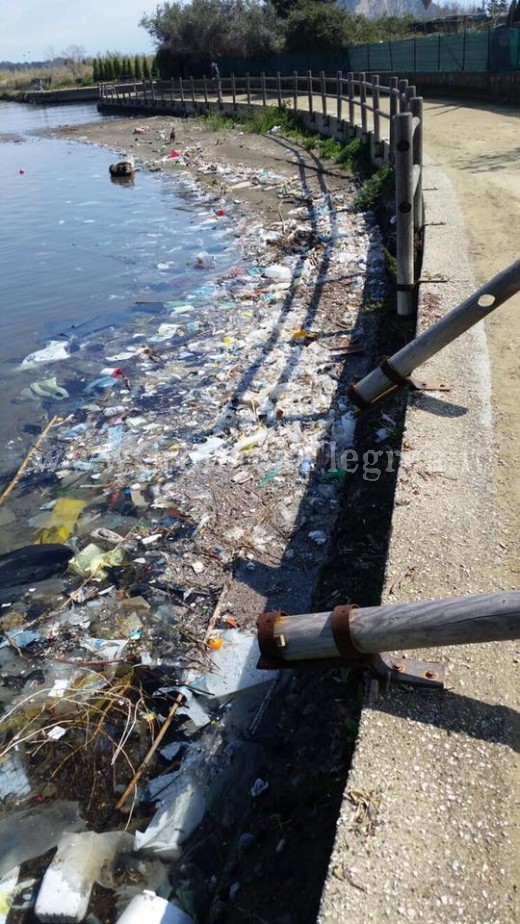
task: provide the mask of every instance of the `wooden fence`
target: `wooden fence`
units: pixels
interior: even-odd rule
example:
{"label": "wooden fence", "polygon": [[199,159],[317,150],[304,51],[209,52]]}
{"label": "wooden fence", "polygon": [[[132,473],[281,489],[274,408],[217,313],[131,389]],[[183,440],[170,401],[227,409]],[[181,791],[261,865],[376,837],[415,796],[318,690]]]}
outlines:
{"label": "wooden fence", "polygon": [[372,160],[376,166],[389,161],[395,169],[396,209],[397,302],[399,316],[412,316],[415,310],[417,282],[414,275],[414,257],[417,237],[423,226],[422,173],[422,145],[423,101],[406,79],[395,77],[337,72],[333,77],[322,71],[318,76],[309,71],[304,76],[295,71],[289,76],[252,76],[248,74],[221,79],[173,78],[169,81],[152,80],[124,85],[100,84],[100,106],[109,109],[131,109],[159,113],[185,114],[218,111],[232,114],[244,108],[273,105],[297,112],[307,126],[323,134],[344,140],[358,136],[369,142]]}

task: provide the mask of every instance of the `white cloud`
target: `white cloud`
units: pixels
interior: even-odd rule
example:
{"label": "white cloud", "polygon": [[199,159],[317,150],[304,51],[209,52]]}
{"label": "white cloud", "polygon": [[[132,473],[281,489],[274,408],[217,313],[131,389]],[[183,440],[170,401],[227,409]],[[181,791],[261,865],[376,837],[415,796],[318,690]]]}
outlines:
{"label": "white cloud", "polygon": [[63,49],[72,44],[84,46],[89,56],[109,50],[120,51],[128,54],[140,52],[151,53],[154,49],[148,33],[138,25],[143,13],[153,13],[157,6],[157,0],[43,0],[2,0],[2,26],[0,36],[0,60],[41,60],[47,57],[51,47],[58,56]]}

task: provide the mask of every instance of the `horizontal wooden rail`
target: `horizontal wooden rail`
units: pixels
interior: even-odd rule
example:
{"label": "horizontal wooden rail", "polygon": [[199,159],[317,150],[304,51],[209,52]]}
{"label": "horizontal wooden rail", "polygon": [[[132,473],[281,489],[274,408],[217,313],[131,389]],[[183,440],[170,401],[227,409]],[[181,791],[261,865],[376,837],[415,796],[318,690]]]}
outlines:
{"label": "horizontal wooden rail", "polygon": [[[356,384],[349,387],[350,398],[360,406],[367,406],[399,387],[397,383],[400,379],[403,385],[407,383],[407,377],[419,366],[477,323],[482,320],[520,291],[520,258],[494,277],[462,303],[396,353],[385,363],[378,367]],[[392,377],[385,372],[385,368],[390,372]]]}
{"label": "horizontal wooden rail", "polygon": [[263,614],[258,621],[258,636],[260,651],[266,666],[294,667],[297,662],[321,661],[327,659],[351,661],[360,660],[362,656],[391,651],[518,639],[520,635],[520,591],[503,592],[401,604],[392,604],[363,608],[340,606],[332,611],[311,614],[289,615],[282,613]]}

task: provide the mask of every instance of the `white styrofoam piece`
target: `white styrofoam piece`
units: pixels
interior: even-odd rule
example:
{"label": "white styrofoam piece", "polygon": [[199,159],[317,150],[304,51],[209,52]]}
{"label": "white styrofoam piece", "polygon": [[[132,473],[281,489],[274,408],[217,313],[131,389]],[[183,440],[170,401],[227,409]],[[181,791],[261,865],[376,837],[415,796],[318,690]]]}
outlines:
{"label": "white styrofoam piece", "polygon": [[150,891],[146,891],[142,894],[134,897],[123,913],[118,919],[116,924],[194,924],[193,919],[177,906],[169,902]]}
{"label": "white styrofoam piece", "polygon": [[85,832],[74,834],[64,834],[59,842],[57,852],[45,874],[36,902],[35,913],[41,922],[64,924],[78,924],[86,915],[93,886],[103,867],[113,862],[116,855],[122,848],[131,849],[133,838],[123,832],[111,832],[100,834],[93,832]]}
{"label": "white styrofoam piece", "polygon": [[258,670],[256,666],[259,656],[258,644],[256,634],[234,629],[229,629],[221,633],[224,643],[221,649],[211,652],[212,670],[202,676],[190,675],[189,686],[196,692],[204,694],[219,703],[224,703],[236,694],[251,688],[271,683],[277,675],[277,671]]}

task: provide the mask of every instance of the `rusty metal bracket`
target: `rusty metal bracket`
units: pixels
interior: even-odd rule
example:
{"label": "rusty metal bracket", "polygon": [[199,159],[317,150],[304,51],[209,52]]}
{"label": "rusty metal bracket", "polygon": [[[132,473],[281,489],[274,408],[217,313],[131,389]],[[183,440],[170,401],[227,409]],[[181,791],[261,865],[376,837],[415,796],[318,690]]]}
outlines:
{"label": "rusty metal bracket", "polygon": [[420,381],[409,376],[407,383],[413,391],[424,391],[447,392],[451,391],[451,386],[449,386],[444,383],[431,383]]}
{"label": "rusty metal bracket", "polygon": [[445,392],[451,390],[450,386],[443,383],[429,383],[416,379],[411,376],[402,376],[391,364],[390,359],[386,358],[380,362],[380,368],[383,373],[397,388],[408,387],[413,391],[436,391]]}
{"label": "rusty metal bracket", "polygon": [[445,665],[439,662],[418,660],[410,658],[395,658],[388,654],[373,654],[369,659],[373,671],[388,682],[397,682],[439,690],[444,688],[446,677]]}

